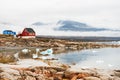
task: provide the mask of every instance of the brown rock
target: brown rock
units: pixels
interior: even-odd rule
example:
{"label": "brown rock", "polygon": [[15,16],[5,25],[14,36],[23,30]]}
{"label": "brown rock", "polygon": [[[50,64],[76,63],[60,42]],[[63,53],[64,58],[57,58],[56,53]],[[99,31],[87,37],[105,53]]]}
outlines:
{"label": "brown rock", "polygon": [[87,73],[79,73],[77,77],[78,79],[86,77],[87,77],[91,76]]}
{"label": "brown rock", "polygon": [[70,67],[70,66],[65,64],[62,64],[61,67],[65,69],[71,68]]}
{"label": "brown rock", "polygon": [[54,69],[50,69],[50,71],[53,75],[54,74],[58,71]]}
{"label": "brown rock", "polygon": [[68,78],[72,78],[74,76],[70,76],[74,74],[74,72],[68,70],[66,71],[65,72],[65,77]]}
{"label": "brown rock", "polygon": [[79,76],[75,75],[70,79],[73,80],[77,80],[77,77]]}
{"label": "brown rock", "polygon": [[85,77],[84,80],[102,80],[100,78],[94,77]]}
{"label": "brown rock", "polygon": [[0,78],[0,80],[9,80],[11,79],[5,78]]}
{"label": "brown rock", "polygon": [[63,78],[64,74],[64,72],[58,72],[54,75],[60,76],[59,77]]}
{"label": "brown rock", "polygon": [[110,80],[120,80],[120,77],[114,76],[114,78]]}
{"label": "brown rock", "polygon": [[62,80],[62,77],[55,75],[54,78],[54,80]]}
{"label": "brown rock", "polygon": [[35,80],[46,80],[44,76],[39,76],[35,78],[37,79]]}
{"label": "brown rock", "polygon": [[36,80],[36,78],[29,76],[27,76],[25,80]]}
{"label": "brown rock", "polygon": [[[14,80],[14,77],[8,73],[4,72],[2,72],[1,74],[0,72],[0,77],[4,80]],[[1,79],[0,78],[0,80],[1,80]]]}

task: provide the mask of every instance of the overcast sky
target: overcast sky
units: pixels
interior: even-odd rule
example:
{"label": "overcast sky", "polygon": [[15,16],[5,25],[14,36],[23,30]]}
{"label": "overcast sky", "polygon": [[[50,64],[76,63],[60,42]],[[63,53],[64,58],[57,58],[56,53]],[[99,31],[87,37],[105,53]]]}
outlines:
{"label": "overcast sky", "polygon": [[60,20],[73,20],[77,21],[84,22],[93,26],[98,27],[118,28],[120,28],[120,0],[0,0],[0,22],[6,22],[11,23],[17,25],[28,25],[38,21],[43,22],[54,22]]}

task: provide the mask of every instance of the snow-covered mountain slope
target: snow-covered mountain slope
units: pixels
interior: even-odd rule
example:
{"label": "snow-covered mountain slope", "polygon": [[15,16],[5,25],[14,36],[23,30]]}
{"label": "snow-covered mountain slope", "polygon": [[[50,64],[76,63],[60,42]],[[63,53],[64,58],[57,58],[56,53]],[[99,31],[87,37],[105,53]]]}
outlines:
{"label": "snow-covered mountain slope", "polygon": [[61,24],[63,25],[58,28],[55,28],[55,30],[64,31],[76,31],[85,32],[88,31],[86,32],[91,31],[104,31],[109,29],[102,28],[98,28],[92,27],[84,23],[79,22],[75,21],[67,20],[61,20],[57,23],[60,24]]}
{"label": "snow-covered mountain slope", "polygon": [[34,28],[37,34],[40,35],[44,35],[59,36],[110,36],[114,37],[116,36],[120,36],[119,32],[120,34],[120,31],[119,30],[115,30],[103,28],[100,28],[92,27],[87,24],[74,21],[68,20],[61,20],[56,23],[37,25],[37,26],[32,24],[30,27]]}

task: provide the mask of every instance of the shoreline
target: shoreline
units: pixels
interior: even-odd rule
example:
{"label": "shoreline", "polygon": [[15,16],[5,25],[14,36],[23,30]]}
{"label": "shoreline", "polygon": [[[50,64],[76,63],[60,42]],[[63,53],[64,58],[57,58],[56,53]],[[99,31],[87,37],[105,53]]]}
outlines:
{"label": "shoreline", "polygon": [[[18,63],[6,65],[4,63],[0,68],[0,80],[25,80],[23,79],[28,80],[65,80],[63,79],[68,80],[78,80],[76,79],[85,80],[119,80],[120,78],[120,70],[113,70],[109,69],[109,70],[93,68],[81,68],[73,69],[68,65],[59,63],[59,62],[42,61],[40,60],[36,61],[32,60],[27,60],[30,61],[32,63],[30,65],[25,67],[26,66],[22,67],[22,65],[25,65],[22,63],[27,61],[22,60],[24,61],[23,62],[21,61],[22,62],[19,61]],[[35,62],[39,64],[37,65],[33,63],[32,62]],[[18,64],[20,65],[17,65]]]}
{"label": "shoreline", "polygon": [[[78,80],[76,79],[81,80],[120,80],[120,70],[113,70],[115,69],[110,70],[93,68],[79,68],[76,70],[72,69],[70,65],[65,64],[58,62],[56,61],[58,60],[52,60],[34,59],[22,59],[19,61],[14,61],[14,59],[12,56],[13,62],[5,63],[7,64],[0,63],[0,80]],[[120,45],[106,44],[97,44],[94,42],[93,42],[73,41],[57,39],[40,38],[32,39],[21,39],[10,37],[9,36],[7,37],[0,38],[0,53],[4,54],[4,52],[9,54],[9,53],[11,51],[15,50],[17,51],[26,48],[30,49],[31,48],[35,49],[38,48],[43,48],[43,50],[50,48],[53,48],[54,52],[54,54],[58,54],[67,50],[75,51],[77,50],[92,49],[96,49],[109,47],[113,47],[115,48],[120,47]],[[7,56],[0,55],[0,58],[7,59],[11,56]],[[11,54],[15,54],[13,51]],[[24,60],[29,60],[27,61],[22,61]],[[11,50],[9,52],[8,48],[9,49]],[[31,52],[33,55],[34,49],[33,52]],[[22,55],[21,52],[20,54]],[[6,51],[8,50],[8,52]]]}
{"label": "shoreline", "polygon": [[9,48],[7,47],[12,48],[25,48],[23,47],[27,48],[31,47],[35,48],[33,47],[40,48],[47,48],[45,49],[49,48],[58,49],[56,48],[60,49],[65,48],[63,49],[75,50],[90,49],[98,48],[111,47],[120,47],[120,44],[116,45],[112,44],[99,44],[95,42],[93,42],[87,41],[89,42],[83,41],[75,41],[63,39],[49,38],[39,38],[31,39],[33,38],[29,39],[15,38],[12,37],[12,36],[2,35],[5,37],[0,36],[1,37],[0,40],[0,48]]}

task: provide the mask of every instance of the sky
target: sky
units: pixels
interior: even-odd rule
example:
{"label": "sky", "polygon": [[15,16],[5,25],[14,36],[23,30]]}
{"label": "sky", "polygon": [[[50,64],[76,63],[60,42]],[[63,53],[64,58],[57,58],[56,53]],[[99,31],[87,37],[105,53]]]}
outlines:
{"label": "sky", "polygon": [[92,26],[97,27],[115,28],[118,29],[120,28],[120,0],[0,0],[0,23],[4,22],[13,24],[18,25],[25,25],[23,26],[29,25],[35,22],[42,22],[46,23],[51,22],[55,22],[59,20],[73,20],[86,23]]}

